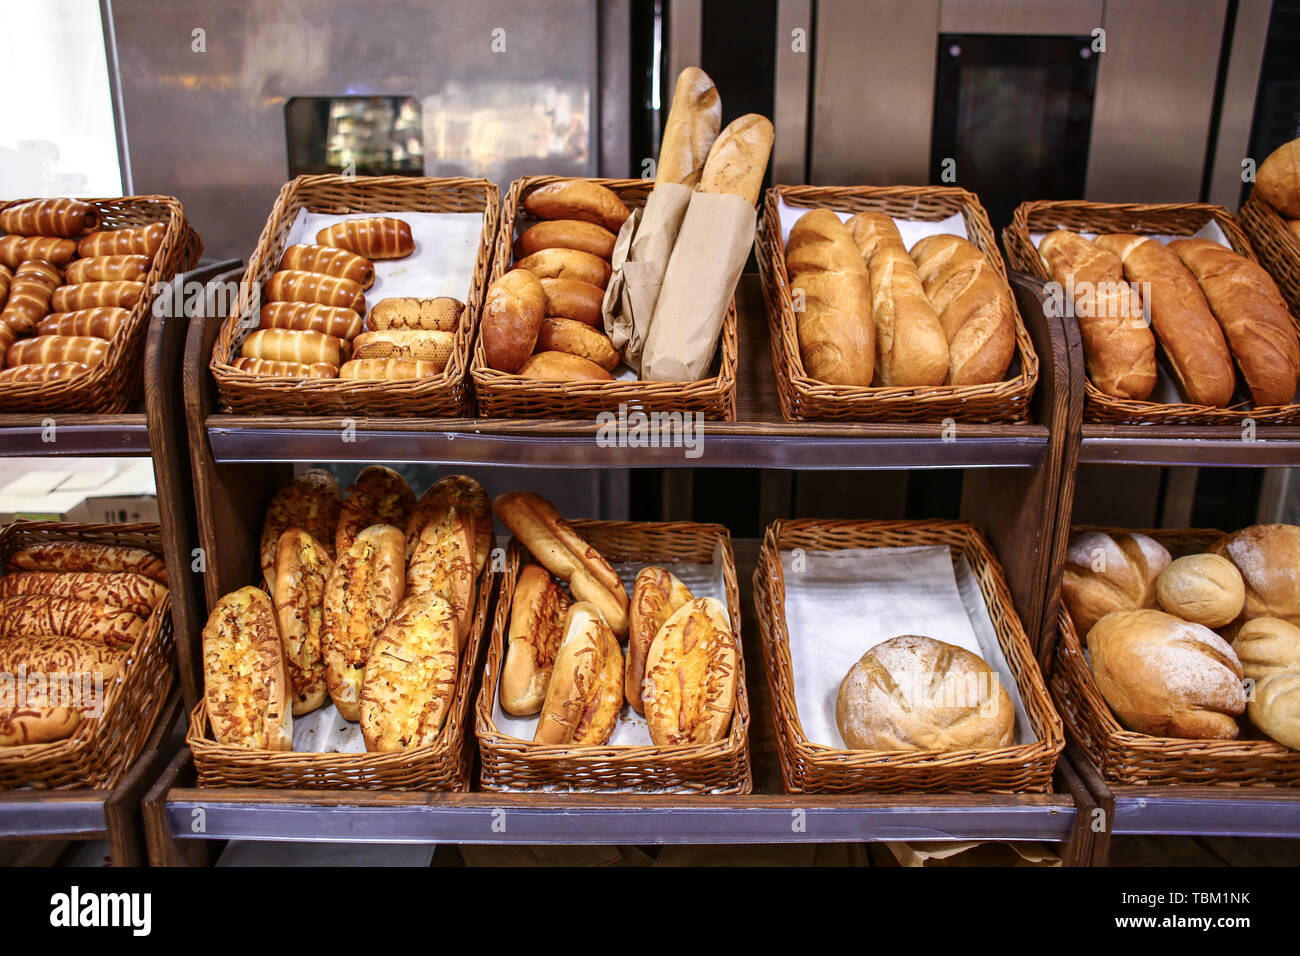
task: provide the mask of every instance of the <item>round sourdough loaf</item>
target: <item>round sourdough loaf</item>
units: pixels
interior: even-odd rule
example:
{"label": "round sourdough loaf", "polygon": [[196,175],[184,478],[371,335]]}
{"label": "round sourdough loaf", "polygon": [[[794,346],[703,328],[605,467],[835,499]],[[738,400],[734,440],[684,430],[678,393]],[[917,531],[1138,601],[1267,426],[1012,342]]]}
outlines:
{"label": "round sourdough loaf", "polygon": [[1300,527],[1283,524],[1262,524],[1248,527],[1222,538],[1208,549],[1212,553],[1221,555],[1232,561],[1242,575],[1245,586],[1245,600],[1241,615],[1229,627],[1229,633],[1234,635],[1245,621],[1264,616],[1276,617],[1300,626]]}
{"label": "round sourdough loaf", "polygon": [[1222,627],[1236,619],[1242,610],[1245,598],[1244,583],[1236,567],[1227,559],[1215,554],[1195,554],[1178,558],[1162,570],[1155,581],[1159,606],[1169,613],[1188,621],[1212,628]]}

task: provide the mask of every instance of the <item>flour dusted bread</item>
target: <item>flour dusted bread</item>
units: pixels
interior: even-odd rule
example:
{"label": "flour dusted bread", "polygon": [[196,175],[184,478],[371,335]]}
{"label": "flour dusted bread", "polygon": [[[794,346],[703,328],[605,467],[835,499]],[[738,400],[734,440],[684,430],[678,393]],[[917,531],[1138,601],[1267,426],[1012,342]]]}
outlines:
{"label": "flour dusted bread", "polygon": [[204,687],[207,714],[216,740],[223,744],[263,750],[284,751],[292,750],[292,718],[282,646],[277,630],[271,598],[259,588],[249,586],[224,596],[216,605],[203,630]]}
{"label": "flour dusted bread", "polygon": [[1295,139],[1281,145],[1260,164],[1256,174],[1255,187],[1261,197],[1288,219],[1300,219],[1300,139]]}
{"label": "flour dusted bread", "polygon": [[1162,609],[1181,618],[1213,629],[1227,625],[1238,617],[1244,604],[1244,584],[1240,574],[1232,563],[1223,557],[1212,554],[1195,554],[1178,558],[1161,571],[1156,580],[1157,599]]}
{"label": "flour dusted bread", "polygon": [[570,607],[566,620],[565,632],[554,666],[534,737],[536,744],[591,746],[607,744],[620,713],[623,700],[623,660],[618,641],[598,609],[592,604],[581,602]]}
{"label": "flour dusted bread", "polygon": [[656,171],[656,183],[678,183],[692,187],[697,185],[710,152],[721,128],[721,106],[719,94],[713,82],[703,70],[690,65],[679,74],[663,134]]}
{"label": "flour dusted bread", "polygon": [[1236,718],[1246,710],[1242,666],[1228,643],[1209,629],[1157,610],[1117,611],[1102,618],[1090,632],[1088,644],[1093,674],[1099,690],[1121,723],[1130,730],[1155,736],[1197,739],[1236,739],[1240,731]]}
{"label": "flour dusted bread", "polygon": [[505,658],[501,672],[500,699],[503,710],[513,715],[525,716],[537,713],[544,703],[555,659],[563,636],[569,608],[572,602],[568,594],[540,564],[528,563],[520,571],[513,597]]}
{"label": "flour dusted bread", "polygon": [[1241,663],[1245,677],[1258,682],[1271,675],[1295,672],[1300,674],[1300,628],[1278,618],[1260,617],[1246,622],[1237,633],[1231,647]]}
{"label": "flour dusted bread", "polygon": [[415,504],[414,493],[402,476],[392,469],[382,465],[371,465],[362,470],[353,484],[348,487],[339,515],[334,538],[335,555],[340,556],[347,551],[361,530],[375,524],[388,524],[404,528]]}
{"label": "flour dusted bread", "polygon": [[746,114],[731,122],[718,136],[711,148],[700,176],[698,191],[706,193],[728,193],[739,196],[751,205],[757,204],[772,147],[774,131],[771,121],[758,114]]}
{"label": "flour dusted bread", "polygon": [[1208,550],[1228,558],[1241,573],[1245,587],[1245,599],[1241,616],[1227,628],[1227,633],[1234,635],[1241,625],[1254,618],[1265,616],[1278,618],[1300,626],[1300,527],[1284,524],[1262,524],[1250,526],[1227,536],[1214,543]]}
{"label": "flour dusted bread", "polygon": [[1015,716],[1011,699],[995,674],[980,657],[962,648],[924,636],[902,635],[873,646],[850,669],[841,683],[836,702],[836,723],[847,749],[877,751],[941,751],[1005,747],[1013,745]]}
{"label": "flour dusted bread", "polygon": [[273,597],[277,622],[283,646],[293,715],[298,716],[314,711],[324,703],[327,694],[323,653],[324,607],[325,589],[333,569],[333,562],[325,545],[300,528],[290,528],[281,535],[277,548]]}
{"label": "flour dusted bread", "polygon": [[269,591],[275,592],[275,563],[281,535],[291,528],[299,528],[326,547],[328,557],[333,558],[335,553],[333,547],[342,501],[337,483],[330,473],[322,469],[311,469],[278,490],[266,510],[260,544],[260,559],[263,572]]}
{"label": "flour dusted bread", "polygon": [[692,599],[678,608],[659,629],[646,657],[642,696],[647,725],[655,746],[701,745],[724,739],[730,726],[735,700],[738,671],[736,644],[725,607],[714,598]]}
{"label": "flour dusted bread", "polygon": [[1088,532],[1072,537],[1068,548],[1062,581],[1062,597],[1081,639],[1085,640],[1088,633],[1096,622],[1111,611],[1155,608],[1157,604],[1156,579],[1172,560],[1169,552],[1152,538],[1136,532],[1112,535],[1102,532]]}
{"label": "flour dusted bread", "polygon": [[693,594],[675,575],[661,567],[649,566],[639,572],[634,583],[629,616],[629,629],[625,676],[625,695],[630,706],[638,713],[644,713],[642,694],[646,660],[652,643],[667,620],[682,606],[693,599]]}
{"label": "flour dusted bread", "polygon": [[1252,723],[1273,740],[1293,749],[1300,750],[1300,671],[1267,676],[1255,685],[1253,698],[1247,703],[1247,713]]}

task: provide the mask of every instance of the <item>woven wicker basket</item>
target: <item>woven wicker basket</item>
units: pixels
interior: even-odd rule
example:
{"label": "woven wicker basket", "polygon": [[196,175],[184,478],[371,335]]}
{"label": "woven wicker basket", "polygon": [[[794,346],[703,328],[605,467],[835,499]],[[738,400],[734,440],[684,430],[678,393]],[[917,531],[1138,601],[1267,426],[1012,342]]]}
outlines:
{"label": "woven wicker basket", "polygon": [[974,194],[956,187],[843,187],[777,186],[767,190],[759,232],[757,256],[771,334],[772,359],[783,416],[789,421],[885,422],[939,422],[946,418],[973,423],[1026,421],[1038,374],[1038,359],[1013,295],[1011,299],[1016,323],[1016,355],[1006,380],[979,386],[867,387],[829,385],[807,376],[800,355],[795,312],[785,260],[778,207],[780,199],[790,206],[831,209],[842,212],[880,211],[902,220],[936,221],[961,213],[970,241],[982,251],[1005,282],[1006,270],[986,213]]}
{"label": "woven wicker basket", "polygon": [[1293,315],[1300,316],[1300,239],[1287,228],[1286,220],[1253,190],[1251,196],[1238,213],[1237,219],[1248,235],[1259,260],[1270,272],[1291,309]]}
{"label": "woven wicker basket", "polygon": [[[83,375],[51,382],[17,382],[0,384],[0,412],[66,412],[116,414],[132,410],[141,397],[143,386],[143,359],[148,327],[157,294],[173,277],[194,267],[202,251],[202,241],[185,219],[180,201],[166,196],[135,196],[110,199],[85,200],[97,208],[101,229],[122,229],[164,222],[168,227],[145,279],[145,292],[131,310],[123,328],[111,339],[104,360]],[[0,210],[29,200],[0,203]]]}
{"label": "woven wicker basket", "polygon": [[687,523],[641,523],[574,521],[574,526],[610,562],[648,562],[671,568],[673,562],[710,563],[718,545],[722,546],[727,609],[737,638],[736,708],[727,737],[713,744],[672,747],[638,746],[569,746],[541,745],[500,732],[492,717],[504,655],[516,579],[525,551],[515,539],[509,543],[506,571],[501,580],[490,645],[477,707],[477,733],[481,757],[481,780],[484,791],[535,790],[678,792],[747,794],[753,791],[748,739],[749,715],[743,655],[740,645],[740,607],[733,552],[727,530],[719,525]]}
{"label": "woven wicker basket", "polygon": [[[239,302],[223,324],[215,344],[211,364],[224,410],[239,414],[293,414],[316,415],[360,414],[377,417],[458,417],[471,412],[471,393],[466,377],[470,353],[480,313],[499,215],[499,195],[496,185],[486,179],[311,175],[298,177],[283,186],[242,279]],[[239,316],[247,310],[252,288],[259,288],[276,271],[296,215],[302,209],[325,214],[425,212],[444,213],[483,213],[483,224],[472,277],[465,294],[466,309],[444,372],[425,379],[396,380],[288,379],[254,375],[236,369],[232,365],[248,332]]]}
{"label": "woven wicker basket", "polygon": [[287,789],[350,790],[417,790],[468,791],[471,759],[466,746],[466,723],[486,621],[492,578],[490,563],[484,570],[477,584],[474,616],[469,638],[462,652],[452,703],[440,732],[432,745],[398,752],[333,753],[264,751],[220,744],[214,738],[203,697],[191,713],[187,741],[193,755],[199,786]]}
{"label": "woven wicker basket", "polygon": [[[767,528],[755,576],[755,596],[780,761],[787,792],[841,793],[960,792],[1008,793],[1049,791],[1053,770],[1065,743],[1062,723],[1053,708],[1027,636],[1016,613],[1003,572],[982,534],[969,524],[955,521],[875,521],[777,521]],[[1000,643],[1038,740],[1033,743],[986,750],[874,752],[835,748],[811,742],[804,733],[796,705],[794,673],[784,607],[785,587],[780,552],[798,547],[808,551],[941,545],[966,556],[978,581]]]}
{"label": "woven wicker basket", "polygon": [[[157,606],[147,621],[145,632],[129,651],[125,673],[108,688],[101,717],[83,719],[69,738],[49,743],[0,748],[0,788],[31,787],[46,789],[90,788],[112,790],[138,757],[160,717],[176,677],[170,595]],[[72,541],[144,548],[162,554],[161,526],[154,524],[108,525],[18,521],[0,530],[0,564],[5,564],[13,553],[36,543],[50,541]]]}
{"label": "woven wicker basket", "polygon": [[[695,382],[681,383],[646,381],[584,382],[543,382],[489,368],[480,335],[474,347],[472,372],[479,413],[488,417],[577,419],[594,417],[603,412],[617,413],[620,405],[626,405],[629,411],[703,413],[708,420],[735,421],[738,356],[738,323],[734,295],[724,320],[718,346],[719,356],[716,374]],[[491,271],[492,282],[509,270],[522,200],[535,189],[567,177],[535,176],[514,180],[507,193]],[[630,209],[643,207],[653,187],[653,181],[625,179],[590,179],[613,190]]]}
{"label": "woven wicker basket", "polygon": [[[1124,729],[1115,718],[1095,682],[1077,630],[1064,606],[1059,614],[1059,637],[1050,681],[1052,693],[1071,741],[1077,744],[1108,781],[1119,784],[1148,785],[1294,786],[1300,783],[1300,752],[1269,740],[1194,740],[1151,736]],[[1174,557],[1201,552],[1223,536],[1221,531],[1142,529],[1143,533],[1162,543]],[[1077,528],[1073,531],[1102,530],[1117,533],[1125,529]]]}
{"label": "woven wicker basket", "polygon": [[[1035,201],[1020,204],[1002,235],[1012,267],[1046,281],[1053,279],[1032,242],[1031,233],[1060,229],[1101,234],[1115,233],[1192,235],[1213,219],[1224,232],[1235,252],[1256,262],[1249,239],[1228,212],[1222,207],[1206,204],[1107,204],[1078,201]],[[1300,421],[1300,405],[1253,408],[1246,397],[1227,409],[1183,403],[1171,404],[1124,399],[1105,394],[1085,378],[1085,421],[1112,424],[1195,424],[1240,426],[1247,416],[1258,424],[1290,424]]]}

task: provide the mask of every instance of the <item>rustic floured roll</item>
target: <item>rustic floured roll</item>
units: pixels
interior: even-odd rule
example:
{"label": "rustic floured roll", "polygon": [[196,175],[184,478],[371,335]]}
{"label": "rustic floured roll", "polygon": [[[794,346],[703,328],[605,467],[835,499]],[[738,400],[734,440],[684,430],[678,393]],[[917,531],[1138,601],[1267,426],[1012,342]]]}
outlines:
{"label": "rustic floured roll", "polygon": [[422,529],[406,568],[406,590],[409,595],[436,594],[452,608],[457,631],[458,647],[463,647],[470,635],[475,607],[475,571],[472,523],[453,506],[427,522]]}
{"label": "rustic floured roll", "polygon": [[0,598],[22,595],[43,594],[107,604],[147,619],[168,592],[166,586],[144,575],[132,572],[81,572],[19,571],[0,577]]}
{"label": "rustic floured roll", "polygon": [[300,528],[325,547],[329,558],[334,558],[333,544],[342,503],[337,483],[330,473],[322,469],[312,469],[298,476],[278,490],[266,510],[260,542],[260,562],[268,588],[273,594],[275,589],[275,564],[279,539],[284,532],[293,527]]}
{"label": "rustic floured roll", "polygon": [[383,752],[406,750],[433,744],[441,730],[454,700],[459,660],[457,629],[453,609],[432,592],[404,598],[375,642],[367,662],[360,704],[360,720],[367,750]]}
{"label": "rustic floured roll", "polygon": [[540,564],[527,563],[520,571],[513,596],[505,657],[501,672],[500,699],[503,710],[515,716],[527,716],[538,712],[544,703],[555,658],[561,642],[571,600],[568,594]]}
{"label": "rustic floured roll", "polygon": [[1241,627],[1232,643],[1232,649],[1239,659],[1245,677],[1258,682],[1273,674],[1300,672],[1300,628],[1280,619],[1271,617],[1258,617],[1247,622]]}
{"label": "rustic floured roll", "polygon": [[207,714],[215,739],[224,745],[285,752],[292,749],[292,718],[282,645],[277,631],[271,599],[262,589],[249,586],[220,598],[203,630],[204,687]]}
{"label": "rustic floured roll", "polygon": [[274,603],[280,635],[283,643],[293,716],[299,716],[317,710],[325,701],[327,694],[323,650],[324,606],[325,589],[333,568],[333,562],[325,545],[300,528],[290,528],[281,535],[278,544],[274,576],[275,580]]}
{"label": "rustic floured roll", "polygon": [[629,629],[625,676],[625,696],[630,706],[638,713],[644,713],[642,694],[646,659],[651,645],[665,623],[680,607],[693,599],[693,593],[675,576],[661,567],[651,566],[642,569],[635,579],[629,614]]}
{"label": "rustic floured roll", "polygon": [[1137,532],[1111,535],[1104,532],[1085,532],[1070,539],[1062,581],[1062,597],[1082,641],[1095,623],[1111,611],[1153,608],[1157,606],[1156,582],[1158,575],[1170,564],[1171,556],[1163,546],[1148,536]]}
{"label": "rustic floured roll", "polygon": [[678,608],[660,629],[648,652],[642,693],[647,723],[652,740],[657,746],[698,745],[713,743],[724,738],[729,729],[734,709],[738,671],[736,644],[724,606],[715,598],[692,599]]}
{"label": "rustic floured roll", "polygon": [[1221,556],[1210,554],[1193,554],[1178,558],[1161,571],[1156,580],[1156,591],[1160,607],[1167,612],[1181,618],[1213,629],[1227,625],[1238,617],[1244,604],[1244,584],[1240,574],[1232,563]]}
{"label": "rustic floured roll", "polygon": [[533,743],[556,745],[602,745],[608,742],[620,713],[623,700],[623,660],[618,641],[597,608],[588,602],[578,602],[571,607],[566,618],[565,634],[555,660]]}
{"label": "rustic floured roll", "polygon": [[449,475],[440,479],[430,486],[417,502],[406,524],[406,554],[409,561],[423,526],[434,516],[441,514],[451,507],[456,507],[465,519],[472,523],[473,530],[476,576],[482,572],[492,547],[493,525],[491,502],[482,485],[472,477],[464,475]]}
{"label": "rustic floured roll", "polygon": [[1244,606],[1240,617],[1226,628],[1225,633],[1232,636],[1246,621],[1263,616],[1276,617],[1300,626],[1300,549],[1300,526],[1281,524],[1261,524],[1251,526],[1226,536],[1213,544],[1207,551],[1229,558],[1241,573],[1245,587]]}
{"label": "rustic floured roll", "polygon": [[336,558],[348,549],[359,532],[370,525],[382,523],[404,528],[415,503],[414,493],[402,476],[392,469],[382,465],[371,465],[362,470],[354,483],[347,488],[334,537],[334,545]]}

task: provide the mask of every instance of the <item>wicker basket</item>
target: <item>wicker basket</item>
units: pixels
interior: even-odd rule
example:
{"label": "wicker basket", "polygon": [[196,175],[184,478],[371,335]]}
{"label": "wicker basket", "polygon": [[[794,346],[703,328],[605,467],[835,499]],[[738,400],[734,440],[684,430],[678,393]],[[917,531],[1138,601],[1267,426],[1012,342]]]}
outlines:
{"label": "wicker basket", "polygon": [[[1053,708],[1027,636],[1018,617],[1002,571],[982,534],[969,524],[955,521],[875,521],[777,521],[767,528],[755,576],[755,598],[779,755],[787,792],[842,793],[961,792],[1003,793],[1048,792],[1054,769],[1065,742],[1061,721]],[[793,667],[784,607],[785,587],[780,551],[799,547],[808,551],[941,545],[966,556],[976,576],[1007,663],[1013,673],[1037,742],[986,750],[876,752],[842,749],[813,743],[806,737],[797,711]]]}
{"label": "wicker basket", "polygon": [[214,738],[203,697],[191,713],[187,741],[192,752],[199,786],[332,790],[417,790],[468,791],[471,759],[466,746],[466,723],[487,616],[492,577],[490,562],[477,583],[475,612],[468,641],[462,651],[452,703],[443,727],[432,745],[398,752],[333,753],[265,751],[221,744]]}
{"label": "wicker basket", "polygon": [[[1151,736],[1124,729],[1115,718],[1096,684],[1078,634],[1068,611],[1063,606],[1059,616],[1059,636],[1050,687],[1070,738],[1085,753],[1107,781],[1119,784],[1150,785],[1293,786],[1300,782],[1300,752],[1268,740],[1194,740]],[[1223,536],[1220,531],[1145,529],[1141,532],[1162,543],[1174,557],[1201,552]],[[1078,528],[1074,531],[1102,530],[1114,533],[1129,529]]]}
{"label": "wicker basket", "polygon": [[[283,186],[242,279],[239,302],[223,324],[215,344],[211,364],[224,410],[238,414],[364,415],[378,417],[457,417],[471,412],[471,393],[466,377],[470,351],[481,308],[499,215],[497,186],[486,179],[309,175],[297,177]],[[304,208],[310,212],[327,214],[424,212],[443,213],[483,213],[483,223],[473,274],[465,294],[466,308],[448,363],[439,375],[421,379],[397,380],[287,379],[255,375],[235,369],[232,363],[249,331],[239,317],[247,310],[252,288],[259,288],[276,271],[296,215]]]}
{"label": "wicker basket", "polygon": [[[144,633],[129,651],[125,673],[107,689],[102,716],[83,719],[69,739],[47,743],[0,748],[0,788],[31,787],[46,789],[112,789],[129,769],[143,749],[160,716],[177,676],[170,596],[163,599],[148,619]],[[5,564],[14,552],[42,541],[72,541],[146,548],[161,555],[162,535],[158,524],[129,524],[113,525],[18,521],[0,530],[0,564]]]}
{"label": "wicker basket", "polygon": [[740,610],[734,558],[727,530],[719,525],[687,523],[641,523],[574,521],[574,526],[610,562],[648,562],[671,568],[673,562],[710,563],[717,546],[722,546],[727,609],[737,640],[736,704],[728,736],[715,744],[672,747],[638,746],[583,746],[540,745],[500,732],[492,717],[504,657],[515,584],[524,550],[515,539],[510,541],[494,617],[492,636],[477,708],[477,733],[481,757],[481,780],[484,791],[535,790],[677,792],[745,794],[753,791],[748,739],[749,713],[740,636]]}
{"label": "wicker basket", "polygon": [[[1256,262],[1249,239],[1228,212],[1222,207],[1206,204],[1107,204],[1078,201],[1036,201],[1023,203],[1015,211],[1011,224],[1003,231],[1004,242],[1012,267],[1049,282],[1052,278],[1032,242],[1031,233],[1063,229],[1100,234],[1115,233],[1192,235],[1213,219],[1223,231],[1235,252]],[[1259,424],[1292,424],[1300,420],[1300,405],[1252,408],[1247,397],[1226,409],[1183,403],[1171,404],[1116,398],[1097,389],[1089,378],[1085,378],[1085,421],[1110,424],[1192,424],[1241,426],[1246,417]]]}
{"label": "wicker basket", "polygon": [[843,187],[777,186],[767,190],[759,232],[757,257],[770,327],[772,355],[782,413],[787,421],[886,422],[939,422],[946,418],[975,423],[1028,421],[1028,407],[1038,378],[1038,360],[1015,299],[1011,295],[1016,327],[1016,356],[1005,380],[979,386],[869,387],[830,385],[807,376],[802,363],[797,334],[797,325],[783,248],[778,203],[807,208],[828,208],[841,212],[879,211],[899,219],[938,221],[958,213],[963,216],[969,240],[981,250],[1005,282],[1006,270],[986,213],[974,194],[956,187]]}
{"label": "wicker basket", "polygon": [[[486,417],[579,419],[592,418],[603,412],[617,413],[621,404],[630,411],[702,413],[708,420],[735,421],[738,356],[738,321],[734,295],[721,327],[717,373],[695,382],[679,383],[648,381],[579,382],[544,382],[489,368],[480,335],[475,344],[472,371],[479,412]],[[492,282],[510,269],[517,222],[522,199],[537,188],[570,177],[536,176],[514,180],[507,194],[492,266]],[[629,208],[643,207],[653,187],[653,181],[625,179],[590,179],[613,190]]]}
{"label": "wicker basket", "polygon": [[[83,375],[51,382],[16,382],[0,384],[0,412],[64,412],[117,414],[132,410],[141,397],[143,386],[143,361],[147,332],[157,293],[178,274],[194,268],[202,251],[202,241],[185,219],[180,201],[164,196],[139,196],[85,200],[97,208],[101,229],[122,229],[164,222],[168,227],[145,279],[145,292],[133,307],[123,328],[111,339],[104,360]],[[29,200],[0,203],[0,210]]]}
{"label": "wicker basket", "polygon": [[1238,213],[1237,219],[1248,235],[1259,260],[1270,272],[1291,309],[1293,315],[1300,316],[1300,239],[1287,228],[1286,220],[1253,190],[1251,196]]}

